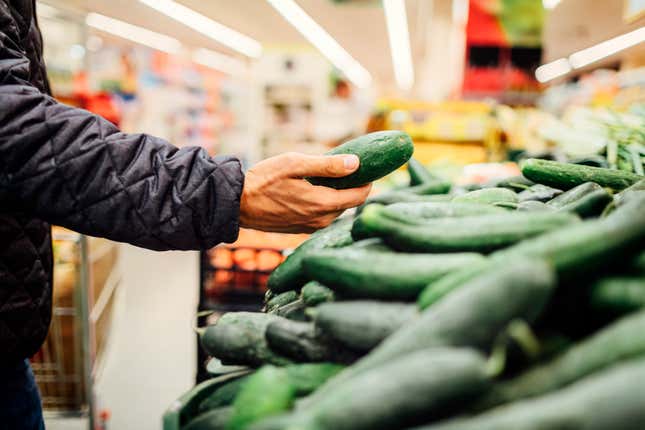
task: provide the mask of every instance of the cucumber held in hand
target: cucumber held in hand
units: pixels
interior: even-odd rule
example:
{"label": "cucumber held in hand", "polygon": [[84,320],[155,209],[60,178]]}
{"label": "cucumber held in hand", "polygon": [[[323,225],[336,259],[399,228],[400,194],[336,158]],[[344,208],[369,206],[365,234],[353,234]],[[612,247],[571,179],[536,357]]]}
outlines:
{"label": "cucumber held in hand", "polygon": [[538,159],[527,159],[521,165],[521,169],[524,176],[538,183],[565,190],[570,189],[586,182],[595,182],[601,186],[620,191],[643,179],[642,176],[629,172],[604,168],[600,168]]}
{"label": "cucumber held in hand", "polygon": [[392,172],[407,162],[410,158],[414,149],[410,136],[406,132],[396,131],[381,131],[361,136],[344,143],[328,152],[327,155],[353,154],[359,157],[360,163],[358,170],[347,176],[338,178],[316,177],[307,178],[312,184],[325,186],[337,189],[353,188],[367,184]]}

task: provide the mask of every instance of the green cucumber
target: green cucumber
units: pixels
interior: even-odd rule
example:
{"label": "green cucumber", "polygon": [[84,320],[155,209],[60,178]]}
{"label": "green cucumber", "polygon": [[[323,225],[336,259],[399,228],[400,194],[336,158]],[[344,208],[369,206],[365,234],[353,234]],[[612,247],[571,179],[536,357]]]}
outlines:
{"label": "green cucumber", "polygon": [[572,212],[577,214],[582,217],[587,217],[599,215],[612,200],[611,194],[599,185],[592,182],[587,182],[571,189],[548,202],[548,205],[560,211]]}
{"label": "green cucumber", "polygon": [[638,274],[645,275],[645,251],[641,251],[635,258],[634,257],[630,265],[630,270],[635,273]]}
{"label": "green cucumber", "polygon": [[519,176],[514,176],[501,179],[494,180],[487,184],[488,187],[503,188],[507,188],[511,190],[516,192],[520,192],[536,184],[520,174]]}
{"label": "green cucumber", "polygon": [[463,284],[491,269],[496,263],[490,260],[484,260],[475,264],[465,266],[460,269],[453,272],[436,281],[429,283],[424,289],[417,299],[417,305],[422,310],[434,304],[449,293]]}
{"label": "green cucumber", "polygon": [[230,405],[209,410],[190,421],[182,430],[225,430],[233,414],[233,409]]}
{"label": "green cucumber", "polygon": [[429,171],[423,164],[418,161],[412,156],[408,161],[407,167],[410,178],[410,186],[413,186],[425,183],[436,181],[438,178]]}
{"label": "green cucumber", "polygon": [[408,161],[414,151],[414,147],[410,137],[407,133],[399,131],[381,131],[364,135],[348,141],[326,153],[327,155],[350,154],[358,156],[360,160],[360,166],[356,171],[347,176],[338,178],[320,177],[307,178],[312,184],[325,186],[337,189],[353,188],[367,184],[388,174],[397,169]]}
{"label": "green cucumber", "polygon": [[607,187],[619,191],[624,189],[644,178],[643,177],[629,172],[604,168],[593,167],[538,159],[529,159],[524,161],[521,165],[522,174],[529,179],[535,182],[556,188],[567,190],[573,188],[586,182],[594,182],[603,187]]}
{"label": "green cucumber", "polygon": [[619,206],[623,204],[627,201],[637,196],[645,194],[645,179],[641,179],[641,180],[620,192],[620,193],[616,194],[614,199],[617,206]]}
{"label": "green cucumber", "polygon": [[645,277],[641,276],[613,276],[599,279],[591,285],[589,293],[590,297],[590,305],[594,310],[613,315],[617,315],[628,313],[645,307]]}
{"label": "green cucumber", "polygon": [[233,411],[225,430],[245,430],[253,423],[270,416],[279,414],[291,408],[296,397],[296,389],[290,381],[289,374],[286,369],[273,366],[265,365],[248,378],[233,403]]}
{"label": "green cucumber", "polygon": [[411,254],[364,250],[348,249],[341,250],[322,250],[310,253],[303,261],[303,266],[308,277],[322,283],[345,297],[391,300],[414,300],[427,284],[438,279],[456,269],[477,263],[485,259],[480,254],[472,253],[432,254]]}
{"label": "green cucumber", "polygon": [[375,251],[390,252],[393,250],[384,243],[382,239],[378,238],[369,238],[365,239],[358,240],[348,248],[356,250],[360,249],[364,250]]}
{"label": "green cucumber", "polygon": [[448,217],[459,217],[490,214],[496,214],[507,213],[504,209],[493,206],[469,203],[437,202],[413,202],[411,203],[397,203],[387,206],[383,210],[383,214],[393,219],[415,223],[428,219]]}
{"label": "green cucumber", "polygon": [[472,191],[462,195],[457,196],[452,199],[452,202],[457,203],[493,204],[506,203],[519,203],[519,196],[514,192],[505,188],[486,188],[484,189]]}
{"label": "green cucumber", "polygon": [[617,262],[622,262],[632,258],[640,250],[645,239],[645,197],[635,199],[618,208],[605,218],[589,220],[552,231],[494,253],[491,257],[502,260],[519,255],[535,258],[544,258],[552,263],[560,278],[572,279],[608,268]]}
{"label": "green cucumber", "polygon": [[316,306],[321,303],[332,301],[334,301],[335,297],[334,291],[320,283],[315,281],[310,281],[302,288],[301,293],[301,298],[306,306]]}
{"label": "green cucumber", "polygon": [[305,313],[307,306],[305,302],[300,298],[292,302],[277,308],[269,312],[271,314],[276,316],[293,320],[298,321],[306,321],[307,319]]}
{"label": "green cucumber", "polygon": [[345,366],[338,364],[321,362],[323,363],[313,363],[297,364],[285,366],[289,379],[296,390],[296,396],[305,396],[313,392],[326,381],[342,370]]}
{"label": "green cucumber", "polygon": [[562,190],[550,187],[540,184],[535,184],[525,190],[521,191],[518,195],[519,202],[534,201],[546,202],[550,200],[563,193]]}
{"label": "green cucumber", "polygon": [[338,385],[369,369],[375,368],[395,358],[422,349],[441,346],[467,346],[477,348],[488,349],[500,333],[513,321],[519,319],[530,324],[541,314],[553,291],[556,283],[554,274],[550,265],[539,259],[516,258],[507,260],[505,265],[498,265],[464,283],[456,290],[434,305],[422,312],[420,316],[412,320],[388,337],[367,355],[329,381],[310,397],[306,402],[314,402],[321,396],[333,391]]}
{"label": "green cucumber", "polygon": [[282,293],[277,294],[268,301],[266,305],[266,311],[270,312],[280,307],[288,304],[298,299],[298,292],[294,290],[289,290]]}
{"label": "green cucumber", "polygon": [[401,428],[405,425],[444,414],[446,410],[453,409],[483,392],[490,386],[490,380],[486,373],[486,359],[474,350],[463,348],[428,348],[398,357],[374,369],[369,370],[340,385],[314,403],[296,410],[295,414],[303,421],[312,425],[303,427],[319,430],[385,430]]}
{"label": "green cucumber", "polygon": [[244,376],[231,381],[218,388],[199,404],[199,412],[201,413],[212,410],[231,405],[249,376]]}
{"label": "green cucumber", "polygon": [[604,190],[601,186],[594,182],[586,182],[566,191],[546,203],[556,209],[560,209],[568,205],[577,201],[581,198],[588,194],[598,190]]}
{"label": "green cucumber", "polygon": [[431,195],[417,194],[403,190],[399,191],[390,191],[384,192],[372,197],[368,198],[365,204],[358,208],[357,212],[360,213],[367,204],[377,203],[387,205],[403,202],[448,202],[452,200],[453,196],[446,194],[437,194]]}
{"label": "green cucumber", "polygon": [[645,360],[641,359],[615,365],[611,368],[583,379],[565,388],[536,398],[517,401],[491,410],[478,415],[454,419],[413,429],[415,430],[575,430],[605,430],[609,429],[632,430],[641,430],[645,421],[645,391],[642,384],[645,379]]}
{"label": "green cucumber", "polygon": [[375,347],[384,339],[419,314],[414,306],[400,303],[369,301],[343,301],[322,304],[318,306],[314,315],[314,323],[322,332],[352,350],[359,351],[367,351]]}
{"label": "green cucumber", "polygon": [[216,324],[208,326],[201,336],[201,343],[207,353],[218,358],[225,364],[241,364],[256,366],[266,363],[281,365],[287,364],[291,361],[275,353],[269,348],[265,338],[265,333],[268,325],[279,317],[270,314],[247,312],[229,312],[220,317]]}
{"label": "green cucumber", "polygon": [[397,250],[411,252],[487,252],[510,245],[530,237],[577,222],[579,217],[566,213],[538,212],[507,212],[499,215],[495,214],[457,218],[445,218],[428,220],[422,224],[410,225],[392,220],[383,215],[383,207],[372,205],[361,213],[363,230],[382,237],[388,245]]}
{"label": "green cucumber", "polygon": [[312,234],[310,238],[304,242],[289,255],[286,260],[275,269],[268,278],[267,285],[273,292],[283,292],[289,290],[298,289],[304,285],[308,280],[302,270],[302,260],[309,251],[317,249],[343,247],[353,243],[351,236],[352,218],[344,218],[338,220],[326,228]]}
{"label": "green cucumber", "polygon": [[313,323],[294,321],[280,318],[275,320],[270,323],[266,330],[266,340],[271,349],[280,354],[300,362],[317,362],[321,361],[348,362],[354,360],[356,356],[343,348],[315,327]]}
{"label": "green cucumber", "polygon": [[538,201],[528,200],[530,201],[526,201],[518,203],[515,209],[520,212],[551,212],[555,210],[550,206],[545,203]]}
{"label": "green cucumber", "polygon": [[573,346],[550,361],[536,366],[509,380],[497,383],[490,392],[477,402],[476,409],[486,409],[501,404],[528,397],[538,396],[558,389],[605,368],[615,363],[645,354],[645,338],[641,335],[645,330],[645,312],[641,311],[636,314],[627,316],[613,323]]}

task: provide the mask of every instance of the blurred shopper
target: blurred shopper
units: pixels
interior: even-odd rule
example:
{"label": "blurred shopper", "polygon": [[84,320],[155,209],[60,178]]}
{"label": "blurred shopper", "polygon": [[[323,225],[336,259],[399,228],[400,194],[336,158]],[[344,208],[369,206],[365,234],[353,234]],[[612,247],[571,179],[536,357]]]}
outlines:
{"label": "blurred shopper", "polygon": [[327,226],[343,209],[362,204],[370,186],[340,191],[311,185],[301,178],[308,176],[343,176],[355,171],[359,162],[355,156],[314,157],[295,154],[285,154],[259,163],[244,175],[237,159],[225,156],[212,158],[199,148],[177,148],[162,139],[142,134],[125,134],[99,116],[58,103],[51,96],[42,55],[42,41],[35,17],[36,0],[0,0],[0,429],[41,430],[43,422],[39,396],[27,359],[38,350],[47,333],[51,317],[52,261],[50,222],[87,234],[104,237],[155,250],[181,250],[210,248],[220,242],[235,241],[240,226],[280,232],[304,232]]}

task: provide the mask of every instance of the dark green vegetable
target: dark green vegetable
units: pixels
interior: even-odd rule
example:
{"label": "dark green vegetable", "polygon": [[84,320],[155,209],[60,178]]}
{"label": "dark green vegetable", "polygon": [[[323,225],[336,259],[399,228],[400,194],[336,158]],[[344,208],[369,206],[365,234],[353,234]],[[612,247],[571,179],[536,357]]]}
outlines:
{"label": "dark green vegetable", "polygon": [[640,274],[645,275],[645,251],[642,251],[635,257],[631,263],[630,268],[630,270],[637,274]]}
{"label": "dark green vegetable", "polygon": [[390,252],[393,250],[385,244],[381,238],[369,238],[363,239],[357,241],[348,248],[355,249],[361,249],[365,250],[374,251]]}
{"label": "dark green vegetable", "polygon": [[387,244],[397,250],[412,252],[463,252],[467,251],[486,252],[507,246],[522,240],[578,221],[576,216],[565,213],[537,212],[514,212],[457,218],[445,218],[429,220],[422,224],[412,225],[395,221],[383,215],[383,206],[370,205],[361,214],[363,230],[384,238]]}
{"label": "dark green vegetable", "polygon": [[290,381],[287,369],[266,365],[249,377],[233,403],[233,412],[225,429],[230,430],[245,430],[253,423],[270,416],[279,414],[291,408],[296,396],[296,389]]}
{"label": "dark green vegetable", "polygon": [[645,312],[640,312],[623,318],[613,323],[573,346],[550,361],[532,368],[510,380],[497,383],[492,390],[477,403],[478,409],[486,409],[494,406],[528,397],[538,396],[558,389],[618,362],[645,354],[645,339],[642,335],[645,330]]}
{"label": "dark green vegetable", "polygon": [[570,225],[544,234],[529,241],[524,241],[493,254],[492,257],[503,260],[514,256],[523,255],[534,258],[544,258],[552,263],[560,277],[571,279],[611,267],[614,263],[628,260],[641,248],[645,237],[645,196],[629,202],[617,209],[605,218]]}
{"label": "dark green vegetable", "polygon": [[289,363],[288,359],[276,354],[269,348],[265,338],[265,333],[269,323],[279,318],[270,314],[247,312],[229,312],[220,317],[216,324],[208,326],[201,337],[202,346],[211,355],[218,358],[225,364],[244,364],[256,366],[266,363],[282,365]]}
{"label": "dark green vegetable", "polygon": [[464,283],[449,295],[421,313],[420,317],[415,318],[388,337],[366,356],[333,378],[309,398],[306,402],[315,402],[319,397],[331,392],[344,381],[398,357],[425,348],[440,346],[466,346],[485,349],[490,347],[496,337],[512,320],[521,319],[530,324],[540,315],[555,286],[555,278],[551,266],[540,259],[515,258],[507,260],[505,265],[499,265]]}
{"label": "dark green vegetable", "polygon": [[211,410],[231,405],[249,376],[243,376],[227,383],[218,388],[199,404],[199,412],[202,413]]}
{"label": "dark green vegetable", "polygon": [[531,186],[535,185],[535,183],[520,175],[521,176],[515,176],[509,177],[499,180],[494,180],[487,184],[488,187],[507,188],[516,192],[523,191]]}
{"label": "dark green vegetable", "polygon": [[473,191],[453,198],[451,202],[458,203],[495,204],[511,202],[509,203],[517,203],[519,200],[518,195],[514,192],[505,188],[487,188],[479,190]]}
{"label": "dark green vegetable", "polygon": [[266,307],[267,312],[270,312],[280,307],[290,303],[298,299],[298,292],[294,290],[290,290],[285,292],[278,294],[273,297],[267,302]]}
{"label": "dark green vegetable", "polygon": [[233,412],[233,408],[229,406],[225,406],[209,410],[190,421],[182,430],[225,430],[228,423],[229,422]]}
{"label": "dark green vegetable", "polygon": [[641,430],[645,421],[645,391],[642,384],[645,379],[645,360],[640,359],[617,365],[609,369],[581,380],[567,387],[540,397],[514,402],[475,416],[451,420],[416,428],[415,430],[606,430],[610,429],[631,430]]}
{"label": "dark green vegetable", "polygon": [[321,303],[330,301],[334,301],[335,298],[334,291],[320,283],[315,281],[310,281],[302,288],[301,293],[301,298],[306,306],[315,306]]}
{"label": "dark green vegetable", "polygon": [[623,204],[632,198],[636,197],[640,195],[645,195],[645,179],[641,179],[641,180],[630,186],[619,193],[615,197],[615,202],[618,207]]}
{"label": "dark green vegetable", "polygon": [[321,361],[348,362],[353,360],[357,357],[350,352],[344,349],[335,342],[328,336],[316,329],[313,323],[294,321],[282,318],[271,322],[266,331],[266,339],[271,349],[285,356],[301,362],[317,362]]}
{"label": "dark green vegetable", "polygon": [[489,379],[486,374],[486,362],[483,356],[471,349],[445,348],[431,348],[421,350],[395,358],[376,369],[369,370],[340,385],[332,392],[320,397],[316,402],[297,410],[296,414],[305,422],[311,423],[300,428],[322,430],[391,430],[438,415],[472,398],[485,390],[489,385]]}
{"label": "dark green vegetable", "polygon": [[478,276],[494,268],[495,262],[487,259],[472,265],[465,266],[460,269],[453,272],[436,281],[432,282],[427,285],[419,296],[417,300],[418,307],[422,310],[432,305],[451,292],[465,283]]}
{"label": "dark green vegetable", "polygon": [[431,182],[438,180],[438,178],[429,171],[423,164],[418,161],[412,156],[408,161],[408,171],[410,178],[410,186],[420,185],[421,184]]}
{"label": "dark green vegetable", "polygon": [[567,190],[586,182],[595,182],[601,186],[610,188],[619,191],[626,188],[644,178],[643,177],[629,172],[604,168],[600,168],[538,159],[528,159],[521,164],[522,174],[529,179],[538,183],[565,190]]}
{"label": "dark green vegetable", "polygon": [[306,321],[307,319],[305,313],[307,306],[305,302],[299,297],[297,300],[275,309],[272,311],[270,313],[276,316],[285,318],[297,321]]}
{"label": "dark green vegetable", "polygon": [[456,269],[476,263],[484,259],[481,255],[473,253],[431,254],[411,254],[351,249],[335,250],[329,252],[323,250],[312,252],[303,260],[303,266],[308,277],[328,286],[346,297],[399,300],[414,300],[428,283],[438,279]]}
{"label": "dark green vegetable", "polygon": [[591,285],[589,293],[591,307],[598,311],[614,315],[618,315],[628,313],[645,307],[645,277],[641,276],[614,276],[600,279]]}
{"label": "dark green vegetable", "polygon": [[518,195],[519,202],[534,201],[546,202],[563,193],[562,190],[550,187],[540,184],[535,184],[525,190],[521,191]]}
{"label": "dark green vegetable", "polygon": [[286,260],[275,269],[268,278],[267,287],[275,292],[281,292],[302,287],[308,280],[302,270],[302,260],[309,251],[317,249],[343,247],[353,243],[350,232],[352,224],[352,218],[345,218],[336,221],[328,227],[312,234],[310,238],[304,242],[289,255]]}
{"label": "dark green vegetable", "polygon": [[357,212],[360,213],[367,204],[377,203],[387,205],[403,202],[448,202],[452,200],[453,196],[446,194],[438,194],[430,195],[416,194],[403,190],[399,191],[392,191],[384,192],[372,197],[368,198],[365,204],[358,208]]}
{"label": "dark green vegetable", "polygon": [[316,310],[314,317],[315,324],[322,332],[349,348],[356,351],[367,351],[371,349],[404,324],[418,315],[415,306],[401,303],[370,301],[346,301],[321,304]]}
{"label": "dark green vegetable", "polygon": [[591,182],[587,182],[571,189],[547,203],[550,206],[560,211],[572,212],[577,214],[582,217],[586,217],[595,216],[601,213],[607,205],[611,202],[612,198],[610,194],[603,188],[599,185]]}
{"label": "dark green vegetable", "polygon": [[321,362],[323,363],[311,363],[291,365],[285,367],[288,377],[295,389],[297,396],[305,396],[315,391],[320,386],[330,378],[342,370],[344,366],[338,364]]}
{"label": "dark green vegetable", "polygon": [[382,131],[361,136],[346,142],[328,152],[327,155],[348,154],[353,154],[358,156],[360,160],[360,165],[357,171],[347,176],[338,178],[318,177],[307,178],[313,185],[321,185],[338,189],[351,188],[365,185],[390,173],[406,163],[414,152],[414,147],[408,134],[400,131]]}
{"label": "dark green vegetable", "polygon": [[599,190],[604,190],[601,186],[593,182],[586,182],[584,183],[572,188],[558,196],[547,202],[548,205],[556,209],[560,209],[568,205],[577,201],[586,195]]}
{"label": "dark green vegetable", "polygon": [[412,223],[418,223],[428,219],[448,217],[459,217],[490,214],[496,214],[507,213],[504,209],[493,206],[469,203],[437,202],[413,202],[411,203],[397,203],[387,206],[383,210],[383,214],[388,217],[401,221]]}
{"label": "dark green vegetable", "polygon": [[526,201],[518,203],[515,210],[522,212],[545,212],[554,211],[555,209],[542,202],[529,200],[530,201]]}

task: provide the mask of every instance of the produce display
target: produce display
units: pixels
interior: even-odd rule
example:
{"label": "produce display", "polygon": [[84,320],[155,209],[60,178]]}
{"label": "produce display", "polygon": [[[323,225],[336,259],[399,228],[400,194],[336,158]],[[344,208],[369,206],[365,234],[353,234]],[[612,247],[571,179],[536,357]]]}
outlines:
{"label": "produce display", "polygon": [[[521,176],[473,188],[451,186],[413,159],[409,161],[410,185],[373,198],[362,208],[316,233],[295,250],[270,276],[264,312],[228,312],[201,334],[204,350],[224,364],[246,366],[214,389],[197,388],[201,393],[181,417],[179,429],[248,430],[454,430],[645,429],[645,200],[645,178],[634,172],[543,160],[525,160]],[[365,136],[337,151],[367,154],[374,150],[387,165],[373,168],[380,176],[411,157],[399,133],[383,136],[383,150],[370,147]],[[346,182],[311,181],[340,188],[357,185],[373,179],[372,173],[363,172]]]}

